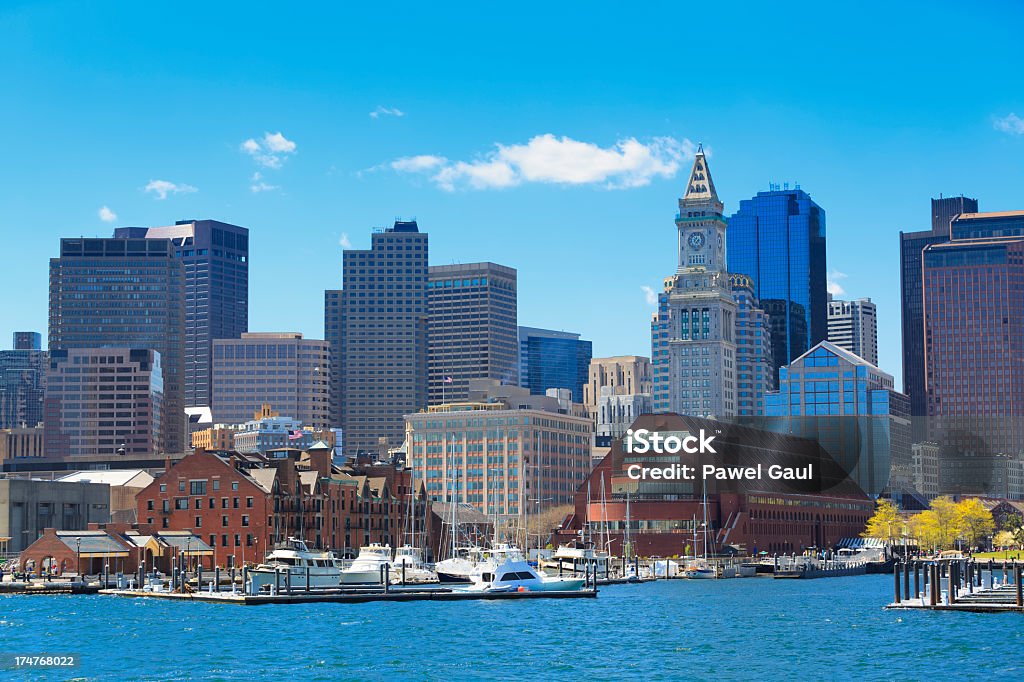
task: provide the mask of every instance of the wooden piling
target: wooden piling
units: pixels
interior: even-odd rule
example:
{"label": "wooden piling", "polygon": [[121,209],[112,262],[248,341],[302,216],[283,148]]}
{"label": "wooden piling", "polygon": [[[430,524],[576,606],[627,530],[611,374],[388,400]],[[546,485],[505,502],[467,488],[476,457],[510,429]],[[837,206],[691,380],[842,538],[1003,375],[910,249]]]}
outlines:
{"label": "wooden piling", "polygon": [[1024,606],[1024,593],[1022,593],[1021,572],[1021,564],[1015,561],[1014,564],[1014,579],[1015,587],[1016,605],[1019,607]]}
{"label": "wooden piling", "polygon": [[901,603],[900,574],[900,567],[898,561],[894,566],[894,603],[898,604]]}

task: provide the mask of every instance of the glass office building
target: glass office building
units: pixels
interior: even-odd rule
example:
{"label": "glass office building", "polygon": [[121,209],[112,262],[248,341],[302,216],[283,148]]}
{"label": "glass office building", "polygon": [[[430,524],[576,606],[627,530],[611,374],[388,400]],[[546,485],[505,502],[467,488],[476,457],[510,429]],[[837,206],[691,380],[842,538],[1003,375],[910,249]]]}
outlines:
{"label": "glass office building", "polygon": [[43,400],[46,383],[46,353],[40,349],[40,334],[36,332],[14,332],[14,349],[0,351],[0,429],[10,429],[22,427],[34,427],[43,421]]}
{"label": "glass office building", "polygon": [[580,339],[580,334],[519,326],[518,330],[519,350],[520,386],[529,389],[531,394],[544,395],[547,390],[553,388],[569,389],[572,393],[572,402],[583,403],[583,388],[588,380],[589,367],[592,357],[592,342]]}
{"label": "glass office building", "polygon": [[893,377],[859,357],[825,340],[780,370],[779,390],[766,395],[767,428],[816,440],[868,495],[877,496],[887,490],[896,496],[912,485],[912,467],[910,441],[909,403],[907,396],[894,390]]}
{"label": "glass office building", "polygon": [[816,343],[827,338],[826,278],[826,212],[798,187],[793,189],[772,189],[740,202],[739,210],[728,219],[727,242],[729,272],[751,276],[754,280],[755,294],[760,306],[769,316],[773,349],[773,373],[777,380],[778,368],[795,359]]}

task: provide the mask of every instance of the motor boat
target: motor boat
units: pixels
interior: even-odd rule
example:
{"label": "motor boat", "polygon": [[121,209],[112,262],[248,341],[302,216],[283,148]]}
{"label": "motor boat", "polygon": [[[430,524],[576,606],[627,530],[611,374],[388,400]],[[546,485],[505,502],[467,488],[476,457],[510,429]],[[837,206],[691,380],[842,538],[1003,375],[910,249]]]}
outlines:
{"label": "motor boat", "polygon": [[408,545],[402,545],[396,549],[395,557],[391,564],[391,583],[418,583],[438,582],[438,577],[434,572],[428,569],[424,563],[421,548]]}
{"label": "motor boat", "polygon": [[561,578],[554,576],[547,576],[539,573],[525,561],[506,558],[495,566],[475,575],[473,583],[466,589],[470,591],[499,592],[532,591],[580,591],[584,585],[584,578]]}
{"label": "motor boat", "polygon": [[307,583],[307,571],[309,588],[335,588],[339,586],[342,572],[341,561],[328,551],[310,550],[305,541],[290,536],[285,543],[280,543],[266,557],[264,563],[257,566],[256,570],[271,572],[287,570],[288,580],[293,587],[304,587]]}
{"label": "motor boat", "polygon": [[437,563],[434,568],[441,583],[462,583],[473,582],[484,572],[493,572],[497,565],[506,560],[521,561],[525,563],[526,559],[521,549],[508,543],[496,543],[493,548],[484,548],[476,547],[456,549],[456,556]]}
{"label": "motor boat", "polygon": [[587,547],[580,544],[568,545],[563,544],[557,548],[550,558],[540,559],[537,564],[547,575],[555,575],[566,573],[574,575],[589,572],[593,575],[609,576],[610,558],[607,552],[598,551],[591,547]]}
{"label": "motor boat", "polygon": [[390,566],[392,555],[390,545],[383,545],[379,543],[372,543],[361,548],[357,558],[346,568],[341,571],[341,584],[381,584],[384,573],[384,566]]}

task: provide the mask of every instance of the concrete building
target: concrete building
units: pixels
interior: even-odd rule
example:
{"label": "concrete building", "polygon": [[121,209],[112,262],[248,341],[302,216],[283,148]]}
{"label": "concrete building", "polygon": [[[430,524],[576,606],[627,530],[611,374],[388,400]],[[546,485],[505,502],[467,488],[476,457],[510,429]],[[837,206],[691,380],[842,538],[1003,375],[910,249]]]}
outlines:
{"label": "concrete building", "polygon": [[492,263],[485,262],[430,267],[427,287],[428,309],[428,355],[429,405],[467,400],[470,379],[494,379],[514,385],[518,383],[517,297],[517,274],[515,269]]}
{"label": "concrete building", "polygon": [[587,382],[589,367],[592,357],[592,342],[580,339],[580,334],[520,326],[518,330],[519,348],[519,385],[528,389],[533,395],[544,395],[549,388],[569,389],[575,402],[582,403],[584,386]]}
{"label": "concrete building", "polygon": [[172,226],[116,228],[113,237],[128,239],[168,239],[173,243],[175,256],[184,264],[185,282],[185,324],[183,358],[184,375],[183,386],[185,407],[208,406],[212,398],[212,342],[217,339],[237,338],[248,329],[248,293],[249,237],[247,228],[212,220],[182,220]]}
{"label": "concrete building", "polygon": [[272,404],[278,411],[292,416],[308,426],[319,429],[330,428],[330,350],[326,341],[303,338],[302,333],[257,333],[249,332],[236,339],[218,339],[213,341],[213,394],[212,409],[214,421],[224,423],[239,423],[246,420],[264,404]]}
{"label": "concrete building", "polygon": [[138,494],[154,480],[154,476],[145,470],[136,469],[98,471],[92,470],[80,471],[64,475],[55,480],[62,482],[104,484],[110,488],[109,509],[111,522],[133,524],[138,522],[136,511]]}
{"label": "concrete building", "polygon": [[523,515],[570,502],[590,469],[593,423],[587,416],[568,414],[557,398],[533,395],[524,388],[476,380],[471,383],[469,401],[429,407],[427,411],[408,415],[409,462],[416,486],[423,482],[428,498],[433,501],[470,504],[485,514],[522,519]]}
{"label": "concrete building", "polygon": [[168,419],[162,358],[155,350],[106,347],[97,349],[81,348],[51,351],[44,413],[46,454],[70,458],[101,455],[141,455],[164,451],[164,422]]}
{"label": "concrete building", "polygon": [[255,412],[252,419],[239,425],[232,438],[232,450],[241,453],[250,453],[254,452],[265,453],[273,449],[292,448],[304,449],[311,446],[315,440],[313,430],[304,431],[302,421],[290,416],[281,416],[278,412],[271,410],[269,405],[265,404]]}
{"label": "concrete building", "polygon": [[730,282],[736,307],[736,416],[741,418],[762,416],[765,410],[764,399],[766,394],[775,388],[775,373],[773,369],[770,318],[759,306],[754,290],[753,280],[745,275],[730,274]]}
{"label": "concrete building", "polygon": [[595,414],[596,427],[595,434],[599,437],[604,436],[615,438],[620,437],[639,416],[653,412],[652,394],[613,394],[614,388],[610,386],[601,386]]}
{"label": "concrete building", "polygon": [[405,432],[404,416],[427,406],[428,352],[427,334],[428,320],[428,235],[420,232],[416,221],[396,221],[393,227],[373,232],[370,250],[346,249],[343,254],[343,290],[325,292],[325,337],[331,347],[334,414],[331,425],[343,427],[343,452],[354,457],[361,451],[375,451],[381,447],[395,447],[403,441]]}
{"label": "concrete building", "polygon": [[30,458],[44,457],[44,427],[38,426],[29,428],[20,428],[0,429],[0,464],[9,459]]}
{"label": "concrete building", "polygon": [[14,350],[0,350],[0,430],[23,427],[34,427],[42,422],[43,397],[45,390],[46,362],[47,354],[39,349],[40,335],[35,332],[14,332]]}
{"label": "concrete building", "polygon": [[933,499],[941,494],[940,477],[940,446],[933,442],[912,443],[911,450],[914,487],[927,501]]}
{"label": "concrete building", "polygon": [[83,530],[91,523],[107,523],[110,519],[109,504],[110,500],[109,485],[96,483],[74,483],[22,478],[2,478],[0,482],[0,537],[10,537],[9,552],[18,553],[40,537],[46,527],[61,530]]}
{"label": "concrete building", "polygon": [[878,362],[877,317],[876,307],[869,297],[853,300],[842,300],[833,298],[831,293],[828,297],[828,341],[843,348],[877,366]]}
{"label": "concrete building", "polygon": [[733,292],[733,280],[726,267],[726,222],[722,216],[723,205],[718,196],[703,149],[698,149],[684,195],[680,200],[676,223],[678,238],[678,266],[675,275],[665,278],[663,291],[658,298],[658,310],[651,321],[652,361],[654,368],[654,411],[730,419],[737,415],[737,321],[738,305]]}
{"label": "concrete building", "polygon": [[792,361],[818,342],[827,339],[826,283],[826,212],[798,185],[791,189],[787,185],[782,188],[774,186],[768,191],[757,193],[753,198],[741,201],[738,211],[728,218],[728,267],[731,272],[750,276],[754,283],[754,294],[770,320],[774,377],[777,382],[778,368]]}
{"label": "concrete building", "polygon": [[779,390],[766,396],[766,412],[769,428],[817,441],[861,489],[873,497],[889,490],[894,498],[909,490],[912,484],[909,408],[908,397],[893,390],[894,378],[863,359],[827,341],[823,341],[780,370]]}
{"label": "concrete building", "polygon": [[631,355],[600,358],[592,358],[588,370],[588,377],[583,389],[583,402],[592,412],[596,412],[598,399],[602,394],[602,388],[607,387],[611,389],[610,395],[620,395],[653,394],[653,375],[651,361],[647,357]]}
{"label": "concrete building", "polygon": [[[186,425],[184,407],[185,267],[177,256],[175,244],[165,239],[75,239],[61,239],[60,256],[50,260],[49,351],[109,348],[147,349],[158,352],[163,382],[160,428],[155,447],[164,452],[182,452],[186,443]],[[120,416],[120,422],[130,417]]]}
{"label": "concrete building", "polygon": [[978,209],[978,200],[961,196],[931,199],[931,229],[922,231],[900,232],[902,349],[903,359],[903,392],[910,396],[915,442],[927,438],[926,417],[928,413],[927,393],[925,386],[925,348],[922,275],[922,252],[925,247],[950,241],[950,223],[953,217],[962,213],[976,213]]}

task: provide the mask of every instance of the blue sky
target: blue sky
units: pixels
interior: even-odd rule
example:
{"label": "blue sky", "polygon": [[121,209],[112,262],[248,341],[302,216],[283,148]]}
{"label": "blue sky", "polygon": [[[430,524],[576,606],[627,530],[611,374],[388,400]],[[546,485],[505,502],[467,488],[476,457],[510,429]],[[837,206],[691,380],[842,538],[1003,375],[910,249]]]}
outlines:
{"label": "blue sky", "polygon": [[826,211],[829,267],[848,296],[870,296],[879,304],[881,366],[900,378],[898,231],[928,228],[930,198],[941,193],[977,196],[983,210],[1024,209],[1024,73],[1018,48],[1024,8],[1017,2],[864,3],[848,6],[801,3],[518,3],[514,5],[395,3],[312,9],[252,3],[212,8],[209,3],[126,5],[122,3],[8,2],[0,12],[0,188],[0,228],[6,249],[1,277],[0,344],[7,348],[14,329],[46,330],[48,263],[63,236],[106,235],[118,225],[161,225],[185,218],[215,218],[251,228],[250,328],[322,334],[322,290],[340,286],[341,243],[367,248],[371,228],[414,216],[429,234],[432,264],[490,260],[518,268],[520,324],[582,332],[598,355],[649,353],[649,305],[641,287],[656,287],[674,268],[674,214],[694,142],[704,142],[726,212],[772,182],[799,182]]}

